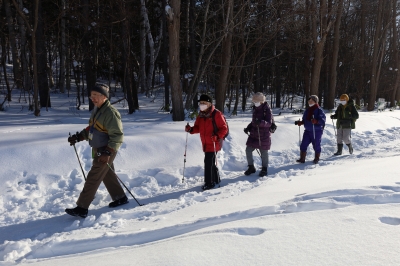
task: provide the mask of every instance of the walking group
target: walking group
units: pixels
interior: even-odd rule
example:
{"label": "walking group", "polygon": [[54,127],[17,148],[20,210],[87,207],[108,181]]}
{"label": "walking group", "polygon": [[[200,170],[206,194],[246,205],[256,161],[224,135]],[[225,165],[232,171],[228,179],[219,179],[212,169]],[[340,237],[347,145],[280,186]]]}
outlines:
{"label": "walking group", "polygon": [[[109,103],[109,86],[102,84],[97,84],[91,89],[90,97],[94,105],[89,121],[89,125],[81,131],[67,138],[72,147],[78,142],[86,140],[92,148],[92,166],[85,180],[84,186],[76,202],[77,207],[64,209],[66,213],[73,216],[79,216],[85,218],[88,214],[88,209],[95,196],[97,190],[102,182],[113,200],[108,207],[116,207],[128,203],[128,199],[114,171],[113,162],[119,149],[123,142],[123,130],[120,113]],[[203,93],[198,100],[200,110],[193,126],[185,125],[185,131],[189,134],[199,134],[204,154],[204,184],[201,189],[206,190],[214,188],[220,181],[217,164],[217,154],[223,146],[223,142],[229,131],[228,125],[222,112],[216,109],[210,96]],[[258,175],[262,177],[268,175],[268,151],[271,147],[271,134],[276,128],[272,112],[263,93],[259,92],[252,96],[252,120],[243,131],[249,136],[246,143],[246,155],[248,168],[243,174],[250,175],[256,172],[254,164],[253,153],[256,149],[261,158],[261,169]],[[294,123],[299,126],[304,125],[303,139],[300,146],[300,159],[296,161],[304,164],[308,147],[311,142],[315,152],[314,164],[319,161],[321,150],[321,139],[325,125],[325,114],[318,104],[318,97],[313,95],[308,98],[309,106],[303,114],[303,119]],[[348,146],[351,154],[353,150],[351,143],[351,129],[355,128],[355,120],[359,118],[357,111],[348,96],[344,94],[340,98],[341,102],[335,113],[331,118],[336,120],[338,150],[334,155],[341,155],[344,143]]]}

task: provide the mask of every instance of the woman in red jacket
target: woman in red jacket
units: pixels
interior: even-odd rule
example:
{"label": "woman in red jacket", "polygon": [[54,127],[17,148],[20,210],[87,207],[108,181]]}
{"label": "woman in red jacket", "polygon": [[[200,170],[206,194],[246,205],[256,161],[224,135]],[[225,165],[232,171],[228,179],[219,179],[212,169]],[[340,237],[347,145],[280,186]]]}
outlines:
{"label": "woman in red jacket", "polygon": [[[205,185],[201,188],[204,190],[213,189],[218,182],[218,170],[215,164],[216,154],[222,147],[224,137],[228,131],[227,125],[222,113],[213,106],[211,97],[204,94],[200,96],[199,102],[200,112],[196,119],[194,126],[186,125],[185,130],[191,134],[200,133],[200,137],[205,155],[204,164],[204,173]],[[213,120],[214,119],[217,131],[214,129]]]}

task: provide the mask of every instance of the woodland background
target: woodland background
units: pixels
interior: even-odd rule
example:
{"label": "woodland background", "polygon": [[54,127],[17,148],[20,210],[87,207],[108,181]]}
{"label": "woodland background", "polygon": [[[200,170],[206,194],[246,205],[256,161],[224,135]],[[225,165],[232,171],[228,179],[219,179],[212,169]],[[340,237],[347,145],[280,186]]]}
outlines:
{"label": "woodland background", "polygon": [[0,22],[1,67],[0,82],[0,110],[9,101],[19,101],[27,104],[35,116],[39,116],[42,109],[51,107],[52,93],[71,93],[71,97],[76,97],[76,109],[86,102],[92,109],[93,105],[88,97],[89,90],[97,81],[110,85],[114,102],[124,100],[128,103],[130,115],[139,109],[138,93],[151,97],[155,90],[163,90],[164,103],[162,108],[171,113],[174,121],[185,120],[185,110],[197,109],[197,95],[204,92],[212,94],[217,108],[235,114],[246,107],[246,100],[252,92],[263,92],[271,96],[272,107],[290,107],[295,94],[305,98],[312,94],[318,94],[321,100],[320,105],[327,109],[334,109],[334,99],[344,93],[350,94],[358,105],[372,111],[378,98],[385,98],[390,106],[395,106],[399,100],[400,67],[399,50],[400,45],[398,21],[399,2],[395,0],[206,0],[112,0],[0,0],[1,13]]}

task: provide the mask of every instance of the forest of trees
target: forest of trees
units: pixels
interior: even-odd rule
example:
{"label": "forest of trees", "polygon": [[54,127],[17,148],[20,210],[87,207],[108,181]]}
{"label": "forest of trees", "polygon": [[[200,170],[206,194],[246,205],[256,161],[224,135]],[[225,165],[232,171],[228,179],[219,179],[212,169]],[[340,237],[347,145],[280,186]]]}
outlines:
{"label": "forest of trees", "polygon": [[[12,100],[12,91],[17,90],[28,99],[29,108],[38,117],[41,109],[51,107],[51,92],[69,93],[72,85],[77,92],[77,108],[86,101],[93,107],[88,97],[90,88],[98,81],[110,84],[119,84],[111,90],[121,90],[128,105],[130,114],[139,108],[138,93],[150,96],[154,89],[164,88],[164,109],[171,112],[174,121],[182,121],[185,117],[184,111],[197,107],[197,94],[207,91],[212,94],[217,108],[235,114],[240,109],[244,110],[247,97],[253,92],[263,92],[271,96],[273,107],[289,106],[291,96],[300,95],[306,97],[315,93],[322,99],[320,104],[326,109],[334,109],[334,99],[343,93],[350,94],[357,104],[366,103],[369,111],[373,110],[378,97],[386,99],[393,106],[399,101],[400,65],[399,51],[400,45],[398,21],[399,0],[144,0],[0,0],[1,13],[0,32],[1,59],[0,92],[4,99],[0,99],[0,105]],[[12,65],[12,73],[7,73],[6,64]]]}

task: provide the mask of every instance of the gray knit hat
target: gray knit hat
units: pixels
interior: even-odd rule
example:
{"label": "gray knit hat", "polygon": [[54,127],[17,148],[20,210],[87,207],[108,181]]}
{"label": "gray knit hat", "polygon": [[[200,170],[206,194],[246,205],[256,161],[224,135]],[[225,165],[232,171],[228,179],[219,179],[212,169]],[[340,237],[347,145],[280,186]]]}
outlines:
{"label": "gray knit hat", "polygon": [[106,84],[100,83],[96,83],[94,87],[90,90],[93,91],[95,91],[100,93],[108,98],[109,98],[109,88]]}
{"label": "gray knit hat", "polygon": [[312,95],[308,98],[311,99],[316,103],[320,102],[319,101],[319,99],[317,95]]}
{"label": "gray knit hat", "polygon": [[261,102],[261,103],[265,102],[265,97],[263,93],[259,92],[258,92],[254,94],[252,98],[252,101],[255,102]]}

